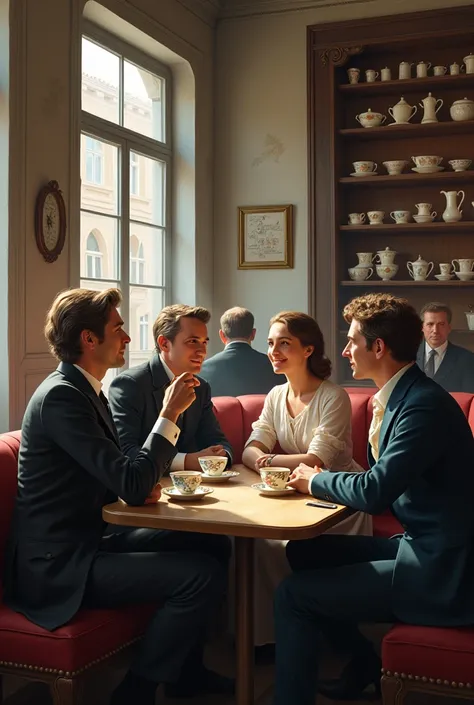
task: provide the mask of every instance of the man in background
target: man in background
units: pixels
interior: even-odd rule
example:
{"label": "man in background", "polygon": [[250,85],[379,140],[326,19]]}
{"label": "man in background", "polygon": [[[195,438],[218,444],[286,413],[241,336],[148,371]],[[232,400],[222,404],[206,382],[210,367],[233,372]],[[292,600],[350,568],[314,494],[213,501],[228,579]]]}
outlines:
{"label": "man in background", "polygon": [[219,336],[226,349],[204,362],[202,369],[202,375],[210,385],[213,396],[237,396],[249,394],[266,394],[275,386],[286,381],[284,375],[276,375],[267,356],[253,349],[251,344],[255,337],[254,316],[249,310],[241,307],[235,307],[226,311],[221,318]]}
{"label": "man in background", "polygon": [[423,307],[420,314],[422,321],[424,339],[419,348],[417,356],[417,364],[425,373],[447,391],[474,393],[474,353],[462,347],[455,345],[448,340],[451,329],[452,311],[446,304],[438,302],[430,302]]}
{"label": "man in background", "polygon": [[[109,391],[109,401],[123,452],[131,459],[135,458],[161,410],[166,389],[172,380],[185,372],[198,376],[207,351],[208,338],[207,325],[211,314],[204,308],[177,304],[163,308],[152,327],[156,348],[151,360],[120,374],[112,381]],[[199,456],[227,456],[229,468],[232,463],[232,449],[221,429],[213,410],[209,384],[198,378],[199,385],[195,387],[196,398],[189,408],[179,418],[177,423],[181,431],[176,447],[178,452],[171,463],[171,470],[200,470]]]}

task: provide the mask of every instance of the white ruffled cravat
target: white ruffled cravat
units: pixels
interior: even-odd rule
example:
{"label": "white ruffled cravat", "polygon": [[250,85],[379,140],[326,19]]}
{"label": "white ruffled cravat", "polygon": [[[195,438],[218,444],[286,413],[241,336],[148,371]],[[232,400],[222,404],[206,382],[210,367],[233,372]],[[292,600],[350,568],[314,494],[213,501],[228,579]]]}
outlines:
{"label": "white ruffled cravat", "polygon": [[380,404],[377,399],[373,399],[373,414],[369,432],[369,442],[371,447],[372,455],[375,461],[377,461],[379,456],[379,437],[385,409]]}

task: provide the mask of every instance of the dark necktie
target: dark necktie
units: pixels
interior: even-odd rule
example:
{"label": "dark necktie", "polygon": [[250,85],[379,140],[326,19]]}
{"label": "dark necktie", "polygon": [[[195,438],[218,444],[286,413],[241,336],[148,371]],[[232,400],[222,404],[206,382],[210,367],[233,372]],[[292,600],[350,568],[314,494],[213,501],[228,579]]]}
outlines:
{"label": "dark necktie", "polygon": [[437,351],[435,349],[431,349],[428,359],[425,366],[425,373],[428,377],[433,378],[434,378],[435,372],[435,359],[437,355]]}

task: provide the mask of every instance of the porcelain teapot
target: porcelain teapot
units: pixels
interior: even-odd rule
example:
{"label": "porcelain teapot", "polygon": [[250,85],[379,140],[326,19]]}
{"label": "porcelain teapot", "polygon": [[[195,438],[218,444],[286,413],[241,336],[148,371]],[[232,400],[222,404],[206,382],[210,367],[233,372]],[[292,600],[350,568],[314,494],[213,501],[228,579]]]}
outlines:
{"label": "porcelain teapot", "polygon": [[417,106],[410,106],[405,100],[402,96],[401,99],[397,104],[392,107],[389,107],[388,112],[393,119],[397,124],[408,124],[412,117],[416,114],[417,110]]}
{"label": "porcelain teapot", "polygon": [[416,261],[411,262],[407,262],[407,268],[410,275],[415,281],[424,281],[429,275],[433,269],[433,262],[428,262],[419,255]]}

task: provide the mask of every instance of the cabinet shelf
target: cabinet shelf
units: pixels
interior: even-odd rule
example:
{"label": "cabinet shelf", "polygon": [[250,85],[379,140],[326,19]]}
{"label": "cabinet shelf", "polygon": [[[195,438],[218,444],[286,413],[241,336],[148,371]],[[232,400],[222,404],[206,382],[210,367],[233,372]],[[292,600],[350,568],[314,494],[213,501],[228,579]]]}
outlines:
{"label": "cabinet shelf", "polygon": [[350,280],[348,281],[341,281],[340,285],[344,287],[361,287],[365,288],[370,287],[386,287],[384,288],[403,287],[407,288],[416,287],[468,287],[474,287],[474,280],[468,282],[464,282],[459,280],[442,281],[434,280],[415,281],[413,280],[392,280],[387,281],[379,280],[367,280],[360,282]]}
{"label": "cabinet shelf", "polygon": [[399,124],[391,124],[377,127],[361,128],[360,127],[339,129],[339,133],[342,137],[347,139],[368,140],[381,140],[400,139],[426,137],[435,137],[443,135],[456,135],[474,133],[474,121],[469,121],[448,121],[423,124],[419,123]]}
{"label": "cabinet shelf", "polygon": [[356,97],[362,95],[374,96],[383,95],[395,95],[429,90],[459,88],[465,87],[466,90],[474,88],[474,74],[460,74],[456,76],[447,75],[443,76],[432,76],[424,78],[414,78],[403,80],[396,79],[394,80],[383,82],[379,80],[372,83],[363,82],[356,84],[343,84],[339,85],[339,90],[344,93]]}
{"label": "cabinet shelf", "polygon": [[474,222],[468,221],[461,221],[456,223],[434,222],[422,224],[423,223],[412,223],[400,224],[392,223],[373,225],[366,224],[360,225],[344,225],[340,226],[340,230],[344,232],[360,232],[364,233],[379,232],[386,232],[402,234],[411,233],[431,233],[443,231],[446,234],[472,231],[474,234]]}
{"label": "cabinet shelf", "polygon": [[357,187],[391,187],[395,186],[406,187],[411,187],[417,185],[428,185],[432,183],[438,184],[444,181],[451,183],[467,183],[474,180],[474,171],[465,171],[461,172],[447,171],[428,174],[407,173],[403,174],[395,175],[382,174],[364,177],[343,177],[339,179],[339,183],[344,186]]}

